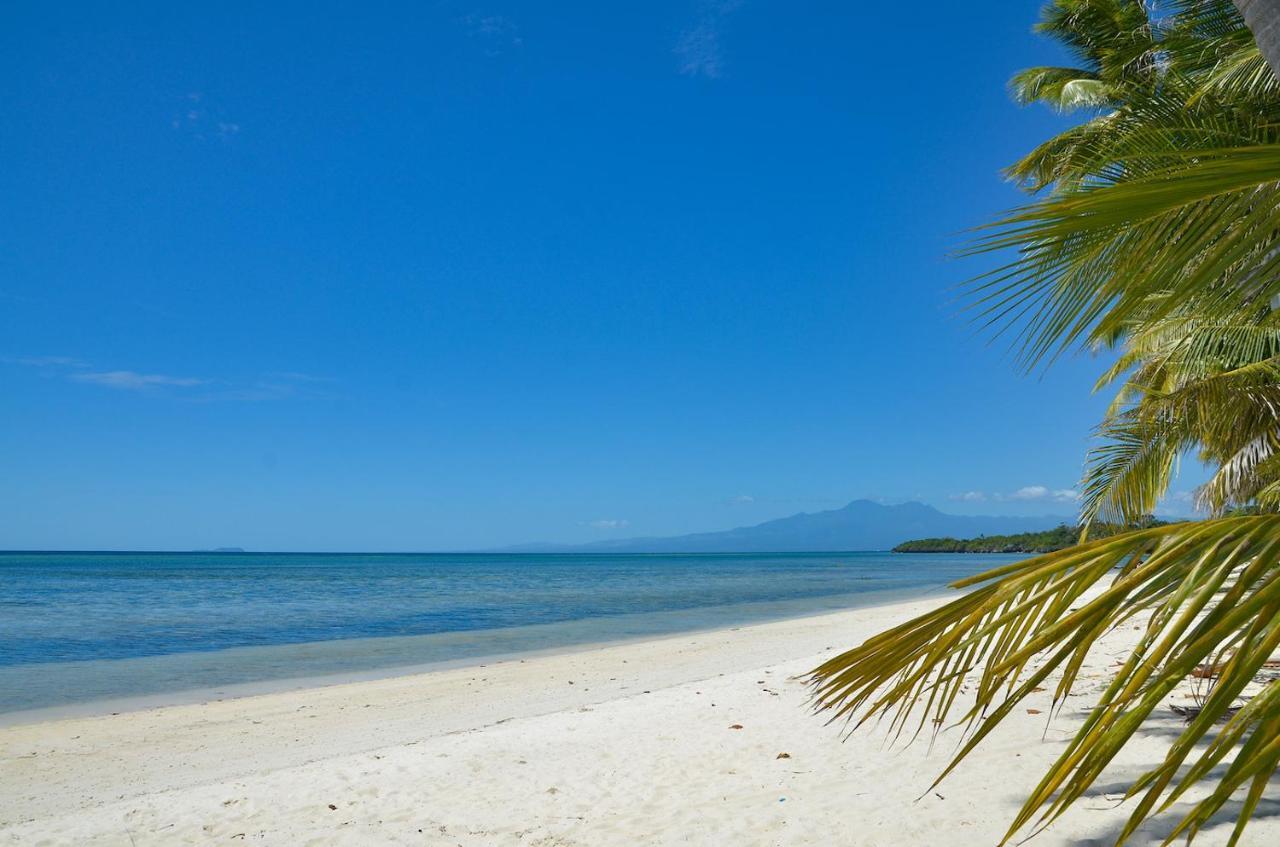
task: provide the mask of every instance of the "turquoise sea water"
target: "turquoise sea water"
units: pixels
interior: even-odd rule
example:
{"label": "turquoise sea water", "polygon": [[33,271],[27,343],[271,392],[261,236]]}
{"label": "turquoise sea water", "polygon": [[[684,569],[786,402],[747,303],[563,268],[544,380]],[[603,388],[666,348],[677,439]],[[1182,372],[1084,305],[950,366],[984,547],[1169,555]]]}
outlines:
{"label": "turquoise sea water", "polygon": [[937,591],[954,579],[1017,556],[864,553],[667,555],[0,553],[0,713],[340,674],[385,675],[399,669],[778,618],[875,603]]}

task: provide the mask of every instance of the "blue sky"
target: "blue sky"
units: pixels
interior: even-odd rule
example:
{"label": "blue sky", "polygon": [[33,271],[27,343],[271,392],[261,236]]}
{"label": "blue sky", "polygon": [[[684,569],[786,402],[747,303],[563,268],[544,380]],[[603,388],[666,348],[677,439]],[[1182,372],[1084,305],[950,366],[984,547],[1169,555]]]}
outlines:
{"label": "blue sky", "polygon": [[743,2],[531,3],[11,4],[0,44],[0,488],[0,547],[422,550],[704,531],[837,506],[856,497],[921,500],[958,513],[1065,514],[1103,398],[1089,395],[1100,362],[1081,356],[1027,378],[958,315],[949,290],[981,265],[946,258],[964,230],[1020,200],[998,171],[1064,120],[1010,103],[1003,84],[1014,69],[1059,58],[1030,32],[1039,3],[938,4],[909,17],[892,5]]}

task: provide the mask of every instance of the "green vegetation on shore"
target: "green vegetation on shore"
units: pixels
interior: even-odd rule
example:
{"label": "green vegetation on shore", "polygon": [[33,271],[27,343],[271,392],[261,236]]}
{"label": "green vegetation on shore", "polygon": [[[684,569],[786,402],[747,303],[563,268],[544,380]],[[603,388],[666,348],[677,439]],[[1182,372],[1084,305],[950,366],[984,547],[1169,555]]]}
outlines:
{"label": "green vegetation on shore", "polygon": [[[980,536],[972,539],[940,538],[930,538],[907,541],[892,548],[894,553],[1048,553],[1078,544],[1082,528],[1064,523],[1055,528],[1043,531],[1005,535]],[[1089,529],[1089,539],[1109,537],[1123,531],[1164,526],[1167,522],[1147,518],[1134,525],[1128,526],[1100,523],[1093,523]]]}

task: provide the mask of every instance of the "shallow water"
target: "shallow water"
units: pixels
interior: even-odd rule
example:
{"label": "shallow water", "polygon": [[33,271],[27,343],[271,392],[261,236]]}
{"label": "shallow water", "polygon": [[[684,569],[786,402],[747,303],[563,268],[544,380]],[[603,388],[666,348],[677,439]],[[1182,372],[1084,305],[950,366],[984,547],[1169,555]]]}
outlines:
{"label": "shallow water", "polygon": [[788,617],[921,595],[942,589],[949,581],[1018,556],[865,553],[672,555],[0,553],[0,713],[98,701],[338,674],[377,674],[399,669]]}

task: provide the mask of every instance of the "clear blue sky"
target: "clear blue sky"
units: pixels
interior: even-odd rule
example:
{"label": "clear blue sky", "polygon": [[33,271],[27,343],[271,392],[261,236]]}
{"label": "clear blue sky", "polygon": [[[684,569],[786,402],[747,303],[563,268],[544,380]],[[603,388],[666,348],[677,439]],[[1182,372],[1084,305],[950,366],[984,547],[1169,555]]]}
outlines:
{"label": "clear blue sky", "polygon": [[705,531],[840,505],[853,498],[917,499],[956,513],[1067,514],[1089,435],[1104,402],[1088,393],[1100,362],[1079,356],[1039,378],[1022,376],[958,316],[948,290],[980,266],[945,258],[960,232],[1021,199],[997,172],[1064,120],[1010,103],[1003,84],[1014,69],[1059,58],[1030,32],[1038,2],[917,5],[683,1],[639,3],[10,3],[0,48],[0,547],[418,550]]}

